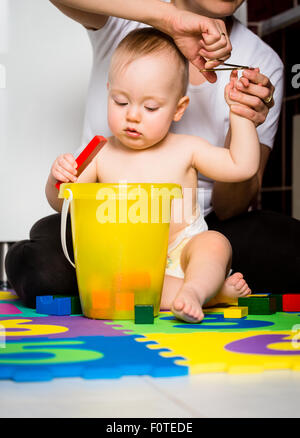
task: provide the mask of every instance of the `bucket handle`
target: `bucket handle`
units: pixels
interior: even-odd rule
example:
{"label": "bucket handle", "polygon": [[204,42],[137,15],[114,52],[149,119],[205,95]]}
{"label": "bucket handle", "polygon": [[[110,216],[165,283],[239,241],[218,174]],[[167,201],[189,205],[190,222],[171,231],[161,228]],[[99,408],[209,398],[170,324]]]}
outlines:
{"label": "bucket handle", "polygon": [[71,260],[68,253],[66,242],[66,228],[67,218],[69,207],[70,204],[73,199],[73,194],[71,190],[67,188],[68,189],[64,189],[69,192],[69,196],[68,198],[64,198],[64,200],[61,213],[61,242],[63,251],[65,256],[72,266],[75,268],[75,265]]}

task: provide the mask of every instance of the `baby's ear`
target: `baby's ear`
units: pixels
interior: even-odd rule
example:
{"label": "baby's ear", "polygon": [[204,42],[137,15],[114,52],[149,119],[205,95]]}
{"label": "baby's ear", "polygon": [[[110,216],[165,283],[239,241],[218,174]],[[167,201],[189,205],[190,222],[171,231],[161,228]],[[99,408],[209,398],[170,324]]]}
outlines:
{"label": "baby's ear", "polygon": [[177,122],[178,121],[181,119],[185,111],[188,106],[189,102],[189,97],[187,96],[183,96],[178,102],[176,111],[173,118],[173,121]]}

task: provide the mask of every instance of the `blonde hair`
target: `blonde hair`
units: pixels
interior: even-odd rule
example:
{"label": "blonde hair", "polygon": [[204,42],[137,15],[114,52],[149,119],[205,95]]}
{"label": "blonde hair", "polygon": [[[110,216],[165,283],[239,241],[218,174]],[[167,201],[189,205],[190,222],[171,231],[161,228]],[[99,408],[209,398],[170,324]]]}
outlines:
{"label": "blonde hair", "polygon": [[152,27],[146,27],[144,28],[136,29],[130,32],[119,44],[113,54],[110,65],[109,74],[109,79],[110,81],[112,71],[121,70],[126,67],[135,60],[144,56],[157,53],[165,52],[169,55],[172,54],[177,61],[178,69],[178,73],[181,78],[182,89],[181,87],[180,97],[183,97],[186,93],[189,81],[189,68],[188,61],[180,51],[171,37],[164,33]]}

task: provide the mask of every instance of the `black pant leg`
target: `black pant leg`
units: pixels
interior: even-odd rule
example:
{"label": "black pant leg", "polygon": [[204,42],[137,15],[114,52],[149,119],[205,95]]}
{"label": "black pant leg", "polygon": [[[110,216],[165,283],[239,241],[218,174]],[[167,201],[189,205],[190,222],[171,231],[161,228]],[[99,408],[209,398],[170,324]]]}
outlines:
{"label": "black pant leg", "polygon": [[292,293],[300,293],[300,221],[282,214],[270,211],[254,211],[223,221],[219,221],[214,213],[208,215],[206,218],[209,228],[220,232],[226,236],[231,243],[233,251],[232,267],[234,271],[238,271],[243,273],[246,280],[253,292]]}
{"label": "black pant leg", "polygon": [[[78,289],[75,269],[70,264],[63,254],[60,237],[60,222],[61,218],[60,214],[55,214],[43,218],[34,224],[30,232],[30,239],[17,242],[10,248],[7,254],[5,262],[6,270],[8,279],[13,288],[26,306],[35,307],[36,296],[41,295],[61,294],[78,295]],[[68,250],[71,258],[73,258],[73,252],[70,219],[68,217],[66,238]]]}

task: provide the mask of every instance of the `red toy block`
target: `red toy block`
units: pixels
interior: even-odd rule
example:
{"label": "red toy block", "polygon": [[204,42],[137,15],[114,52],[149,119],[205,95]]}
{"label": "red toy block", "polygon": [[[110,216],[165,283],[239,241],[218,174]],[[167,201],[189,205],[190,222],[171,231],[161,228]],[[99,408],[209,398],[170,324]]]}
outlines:
{"label": "red toy block", "polygon": [[[76,162],[78,166],[77,169],[77,177],[81,174],[90,163],[97,154],[105,144],[107,141],[104,137],[100,136],[95,136],[79,155],[76,159]],[[61,182],[58,181],[56,184],[56,188],[59,189]]]}
{"label": "red toy block", "polygon": [[300,294],[283,294],[282,299],[282,308],[284,312],[296,312],[300,311]]}

